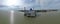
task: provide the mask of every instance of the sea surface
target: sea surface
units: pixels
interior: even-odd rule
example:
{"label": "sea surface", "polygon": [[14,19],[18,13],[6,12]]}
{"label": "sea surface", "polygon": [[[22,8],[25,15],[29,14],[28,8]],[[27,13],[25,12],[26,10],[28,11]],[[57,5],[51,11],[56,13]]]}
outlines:
{"label": "sea surface", "polygon": [[14,24],[60,24],[60,11],[56,11],[46,12],[37,12],[37,16],[35,17],[30,17],[24,16],[24,12],[20,12],[20,11],[8,8],[0,8],[0,24],[11,24],[11,20],[13,23]]}

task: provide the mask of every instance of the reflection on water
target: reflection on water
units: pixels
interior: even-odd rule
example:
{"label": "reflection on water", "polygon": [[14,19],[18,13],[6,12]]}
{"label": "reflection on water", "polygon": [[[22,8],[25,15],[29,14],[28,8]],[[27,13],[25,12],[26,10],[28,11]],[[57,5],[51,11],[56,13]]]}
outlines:
{"label": "reflection on water", "polygon": [[15,11],[11,10],[11,14],[10,21],[11,24],[14,24],[14,12]]}

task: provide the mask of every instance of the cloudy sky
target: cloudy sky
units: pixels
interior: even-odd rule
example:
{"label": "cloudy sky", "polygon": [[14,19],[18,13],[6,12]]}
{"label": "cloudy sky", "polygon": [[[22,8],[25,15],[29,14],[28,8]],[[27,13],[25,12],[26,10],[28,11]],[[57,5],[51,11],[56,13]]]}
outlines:
{"label": "cloudy sky", "polygon": [[[2,3],[3,1],[3,5],[10,5],[8,6],[15,5],[20,5],[22,7],[32,7],[36,9],[60,9],[60,0],[39,0],[41,1],[37,0],[3,0]],[[0,0],[0,1],[1,1],[2,0]],[[1,3],[0,2],[0,4],[1,4]]]}
{"label": "cloudy sky", "polygon": [[41,4],[42,8],[43,9],[60,9],[60,0],[41,0],[40,6]]}

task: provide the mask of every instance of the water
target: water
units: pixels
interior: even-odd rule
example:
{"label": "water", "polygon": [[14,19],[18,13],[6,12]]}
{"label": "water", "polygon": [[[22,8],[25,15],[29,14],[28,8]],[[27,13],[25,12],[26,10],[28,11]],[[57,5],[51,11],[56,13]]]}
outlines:
{"label": "water", "polygon": [[[11,24],[11,19],[13,21],[12,24],[60,24],[60,11],[52,11],[52,12],[39,12],[39,13],[37,13],[38,15],[36,17],[27,17],[23,15],[24,13],[16,10],[11,10],[11,9],[0,9],[0,24]],[[13,17],[12,16],[13,16]],[[11,18],[12,17],[12,18]]]}

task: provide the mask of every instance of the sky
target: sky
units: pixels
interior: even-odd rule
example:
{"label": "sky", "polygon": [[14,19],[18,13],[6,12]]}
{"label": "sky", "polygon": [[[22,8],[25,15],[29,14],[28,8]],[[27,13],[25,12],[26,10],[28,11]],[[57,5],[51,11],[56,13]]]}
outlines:
{"label": "sky", "polygon": [[60,0],[42,0],[40,3],[40,4],[43,10],[44,9],[60,9]]}
{"label": "sky", "polygon": [[[13,6],[14,5],[19,5],[21,7],[27,7],[27,9],[30,8],[41,9],[60,9],[60,0],[3,0],[2,3],[3,1],[3,5]],[[2,0],[0,0],[0,1],[1,1]],[[1,3],[0,2],[0,4],[1,4]]]}

